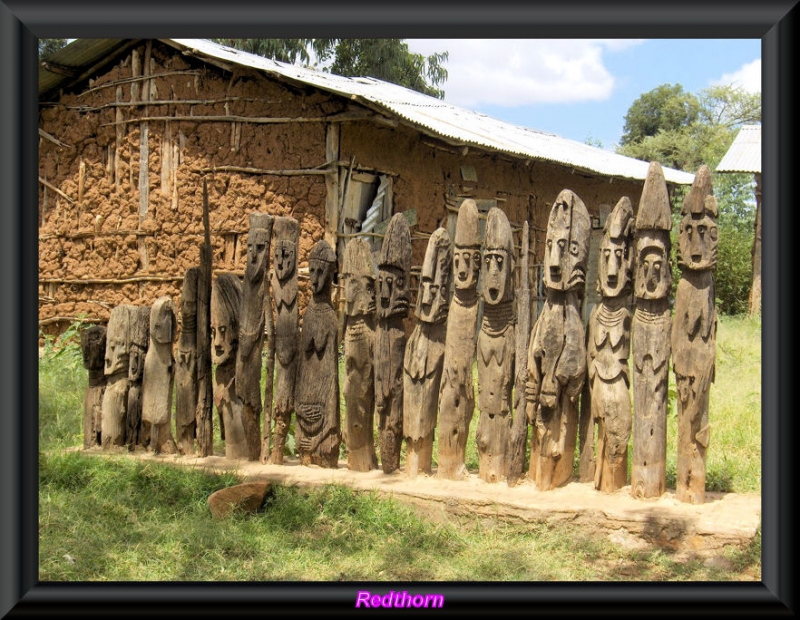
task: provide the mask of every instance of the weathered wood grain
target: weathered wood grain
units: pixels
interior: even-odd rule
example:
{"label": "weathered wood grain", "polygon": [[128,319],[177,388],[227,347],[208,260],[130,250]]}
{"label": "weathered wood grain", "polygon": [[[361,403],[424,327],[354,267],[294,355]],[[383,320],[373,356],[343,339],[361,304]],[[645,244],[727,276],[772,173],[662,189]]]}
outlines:
{"label": "weathered wood grain", "polygon": [[93,325],[81,330],[81,346],[83,365],[88,372],[88,382],[84,397],[83,440],[83,445],[85,449],[101,445],[102,421],[102,407],[103,395],[106,385],[106,377],[104,372],[106,341],[106,327],[101,325]]}
{"label": "weathered wood grain", "polygon": [[180,453],[184,455],[192,455],[195,451],[196,421],[195,416],[198,398],[197,369],[197,291],[199,267],[190,267],[186,272],[183,282],[180,307],[181,311],[181,331],[177,348],[175,371],[175,419],[177,446]]}
{"label": "weathered wood grain", "polygon": [[162,296],[156,300],[150,310],[149,343],[144,362],[142,385],[142,414],[143,430],[149,426],[150,430],[150,447],[154,453],[177,454],[177,447],[173,438],[171,428],[175,368],[172,347],[176,329],[176,320],[172,300],[169,296]]}

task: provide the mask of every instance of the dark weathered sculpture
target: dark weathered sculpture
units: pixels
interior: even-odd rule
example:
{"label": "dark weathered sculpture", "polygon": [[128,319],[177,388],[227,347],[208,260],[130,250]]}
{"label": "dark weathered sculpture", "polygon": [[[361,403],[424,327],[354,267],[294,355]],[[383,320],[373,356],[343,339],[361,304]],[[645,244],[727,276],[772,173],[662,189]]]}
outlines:
{"label": "dark weathered sculpture", "polygon": [[473,371],[479,305],[477,287],[481,266],[480,247],[481,243],[479,213],[474,199],[467,199],[460,205],[455,232],[453,258],[453,274],[454,290],[447,317],[445,350],[439,400],[438,460],[437,477],[448,479],[461,479],[467,475],[465,456],[467,440],[475,406]]}
{"label": "dark weathered sculpture", "polygon": [[341,276],[344,284],[345,305],[344,350],[345,362],[345,374],[343,390],[346,412],[346,439],[348,468],[357,471],[368,471],[378,467],[374,438],[374,414],[375,398],[374,365],[376,295],[375,291],[377,270],[372,257],[369,242],[360,238],[355,238],[346,243]]}
{"label": "dark weathered sculpture", "polygon": [[171,433],[172,405],[175,369],[172,348],[176,325],[176,319],[171,298],[164,295],[155,301],[150,311],[150,319],[149,332],[150,340],[144,362],[142,386],[142,428],[144,433],[149,428],[150,438],[149,445],[154,453],[177,454],[177,447]]}
{"label": "dark weathered sculpture", "polygon": [[271,459],[272,464],[283,464],[285,445],[291,421],[291,415],[295,408],[294,401],[295,382],[298,362],[299,318],[297,272],[297,255],[299,231],[299,223],[294,218],[279,216],[274,219],[273,230],[273,270],[271,288],[276,313],[275,330],[275,368],[274,437]]}
{"label": "dark weathered sculpture", "polygon": [[534,426],[531,443],[529,476],[540,490],[549,490],[569,482],[572,475],[574,452],[577,438],[578,402],[586,372],[585,332],[581,316],[590,234],[590,221],[587,209],[581,199],[570,190],[563,190],[556,199],[549,217],[543,271],[546,300],[531,333],[528,355],[526,394],[528,419]]}
{"label": "dark weathered sculpture", "polygon": [[[247,261],[243,286],[243,303],[238,334],[238,345],[236,361],[236,391],[243,404],[243,418],[246,438],[248,446],[248,459],[255,461],[260,459],[262,442],[260,425],[262,408],[261,391],[262,358],[265,330],[265,300],[267,296],[267,278],[270,244],[273,222],[273,216],[253,212],[250,216],[250,228],[247,240]],[[267,380],[273,380],[270,375]]]}
{"label": "dark weathered sculpture", "polygon": [[416,307],[417,323],[407,343],[404,360],[404,407],[403,430],[406,440],[406,474],[413,478],[420,472],[432,474],[432,453],[444,356],[447,314],[450,300],[450,285],[453,257],[453,253],[449,235],[444,228],[437,228],[428,241],[422,269]]}
{"label": "dark weathered sculpture", "polygon": [[[209,209],[206,178],[203,182],[203,218],[204,240],[200,250],[200,263],[197,281],[197,298],[196,321],[197,326],[196,365],[197,386],[196,433],[199,457],[211,456],[213,452],[213,385],[211,351],[210,314],[212,283],[212,254],[210,238]],[[224,429],[220,428],[221,434],[224,438]]]}
{"label": "dark weathered sculpture", "polygon": [[216,278],[213,285],[211,300],[211,317],[212,361],[216,366],[214,377],[214,401],[224,425],[226,457],[230,459],[248,459],[250,454],[246,436],[243,414],[243,403],[238,395],[235,370],[242,297],[242,287],[238,277],[230,273],[221,273]]}
{"label": "dark weathered sculpture", "polygon": [[194,443],[196,431],[196,420],[195,416],[198,399],[197,370],[197,297],[198,267],[192,267],[186,270],[182,288],[180,307],[181,311],[181,330],[177,348],[175,371],[175,419],[177,446],[180,453],[184,455],[194,454]]}
{"label": "dark weathered sculpture", "polygon": [[[627,484],[628,446],[632,423],[629,365],[631,318],[629,307],[632,275],[634,217],[631,202],[627,197],[622,197],[606,220],[603,238],[600,246],[598,287],[602,300],[592,311],[587,328],[587,380],[581,402],[580,459],[580,476],[582,481],[593,480],[596,489],[606,492],[614,492]],[[597,424],[596,453],[594,428]]]}
{"label": "dark weathered sculpture", "polygon": [[497,482],[505,478],[507,471],[507,451],[512,419],[511,412],[516,340],[513,292],[514,256],[512,231],[505,212],[494,206],[488,213],[482,259],[480,290],[483,301],[483,316],[477,342],[478,405],[480,413],[476,437],[479,460],[479,477],[486,482]]}
{"label": "dark weathered sculpture", "polygon": [[669,299],[671,283],[670,246],[671,210],[666,183],[660,163],[651,162],[643,188],[636,220],[634,293],[636,306],[632,323],[631,342],[633,357],[633,394],[634,398],[633,453],[631,472],[631,494],[638,498],[660,497],[666,491],[666,429],[671,321]]}
{"label": "dark weathered sculpture", "polygon": [[148,446],[150,442],[149,428],[142,432],[143,378],[144,362],[149,343],[150,306],[133,306],[129,318],[129,341],[130,345],[129,358],[129,386],[126,419],[125,443],[130,451],[137,445]]}
{"label": "dark weathered sculpture", "polygon": [[392,217],[385,233],[378,263],[378,320],[376,332],[375,361],[376,408],[380,435],[380,458],[382,470],[386,473],[391,473],[399,469],[403,434],[403,363],[407,338],[403,323],[409,311],[410,299],[409,286],[411,262],[411,242],[409,225],[401,213]]}
{"label": "dark weathered sculpture", "polygon": [[718,209],[712,186],[710,169],[704,165],[696,173],[694,183],[683,204],[678,240],[677,262],[682,274],[676,290],[672,334],[672,354],[677,394],[678,425],[676,497],[681,501],[696,504],[705,503],[706,453],[709,443],[710,428],[708,414],[710,384],[714,381],[715,365],[717,315],[715,305],[714,271],[717,263],[718,230],[717,223]]}
{"label": "dark weathered sculpture", "polygon": [[101,445],[102,419],[102,404],[106,381],[104,370],[106,343],[106,327],[101,325],[93,325],[81,331],[81,348],[84,368],[88,370],[88,383],[85,393],[84,404],[83,445],[85,449]]}
{"label": "dark weathered sculpture", "polygon": [[296,446],[302,464],[337,468],[341,442],[340,423],[338,365],[338,319],[331,301],[331,288],[337,265],[336,254],[325,240],[320,240],[313,247],[309,257],[309,274],[311,283],[312,295],[304,314],[301,334],[299,366],[295,391],[296,423],[295,432]]}
{"label": "dark weathered sculpture", "polygon": [[528,430],[525,391],[527,380],[527,357],[531,318],[531,293],[528,282],[529,274],[529,231],[528,222],[524,221],[520,252],[520,272],[519,285],[516,291],[517,315],[515,361],[514,398],[514,412],[507,450],[507,485],[513,487],[523,475],[525,467],[525,458]]}
{"label": "dark weathered sculpture", "polygon": [[104,372],[107,384],[103,395],[102,408],[101,439],[103,449],[125,444],[125,433],[128,404],[130,351],[129,327],[131,311],[135,311],[135,305],[121,304],[111,310],[106,332],[106,343]]}

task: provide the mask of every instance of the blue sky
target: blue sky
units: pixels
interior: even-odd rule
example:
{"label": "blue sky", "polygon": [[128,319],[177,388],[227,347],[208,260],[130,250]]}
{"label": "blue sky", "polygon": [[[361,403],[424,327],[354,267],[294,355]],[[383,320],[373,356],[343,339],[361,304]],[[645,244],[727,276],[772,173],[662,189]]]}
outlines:
{"label": "blue sky", "polygon": [[642,94],[662,84],[681,84],[685,90],[694,93],[718,83],[734,83],[751,92],[761,92],[761,39],[693,39],[609,40],[605,39],[537,40],[513,39],[406,39],[411,51],[426,55],[436,52],[449,51],[449,59],[444,65],[450,73],[444,87],[445,101],[510,122],[549,132],[581,142],[590,139],[601,142],[604,148],[613,150],[623,133],[624,117],[633,102]]}

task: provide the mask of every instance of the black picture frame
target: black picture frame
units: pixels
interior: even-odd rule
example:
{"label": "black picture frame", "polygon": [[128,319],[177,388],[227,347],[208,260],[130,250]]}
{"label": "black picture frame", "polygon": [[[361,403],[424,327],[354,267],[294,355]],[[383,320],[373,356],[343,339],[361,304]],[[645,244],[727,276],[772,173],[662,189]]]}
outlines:
{"label": "black picture frame", "polygon": [[[522,614],[536,618],[577,614],[693,614],[731,616],[794,615],[794,464],[791,458],[795,412],[790,399],[794,318],[787,300],[791,282],[795,202],[791,193],[796,151],[795,42],[799,36],[797,0],[714,3],[704,0],[655,3],[563,1],[556,3],[489,2],[479,5],[410,0],[402,3],[323,2],[276,3],[235,0],[215,4],[169,0],[48,2],[40,0],[0,0],[0,210],[0,265],[6,290],[0,307],[10,346],[2,347],[0,458],[0,495],[1,543],[0,616],[16,617],[25,615],[138,616],[159,612],[193,617],[258,616],[318,611],[328,615],[353,611],[357,590],[435,592],[445,595],[446,607],[432,613],[452,615]],[[761,38],[762,44],[763,102],[763,160],[762,460],[762,583],[353,583],[38,583],[38,536],[37,313],[37,38],[76,37],[253,37],[332,36],[348,37],[661,38]]]}

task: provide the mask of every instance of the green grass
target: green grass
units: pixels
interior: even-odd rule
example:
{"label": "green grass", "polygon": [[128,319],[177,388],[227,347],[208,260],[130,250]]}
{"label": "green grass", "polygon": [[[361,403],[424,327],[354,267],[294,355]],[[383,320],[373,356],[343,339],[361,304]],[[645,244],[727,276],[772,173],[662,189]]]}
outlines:
{"label": "green grass", "polygon": [[[726,549],[727,568],[711,568],[700,558],[657,549],[627,550],[605,538],[562,523],[515,524],[485,517],[433,521],[399,502],[333,485],[309,491],[278,485],[262,511],[215,522],[205,504],[209,494],[236,482],[234,475],[217,475],[160,464],[137,462],[116,455],[102,459],[63,448],[81,445],[83,396],[88,378],[73,338],[73,346],[47,341],[39,365],[40,454],[39,459],[39,568],[42,581],[280,581],[285,580],[452,581],[722,581],[761,580],[761,532],[746,547]],[[761,348],[759,319],[723,317],[719,321],[716,382],[712,385],[710,411],[712,432],[708,458],[708,486],[710,490],[760,493]],[[669,409],[668,486],[673,489],[675,465],[675,408],[673,395]],[[468,443],[467,466],[476,472],[478,460],[473,440]],[[216,452],[225,454],[217,431]],[[472,424],[473,438],[478,419],[477,411]]]}

